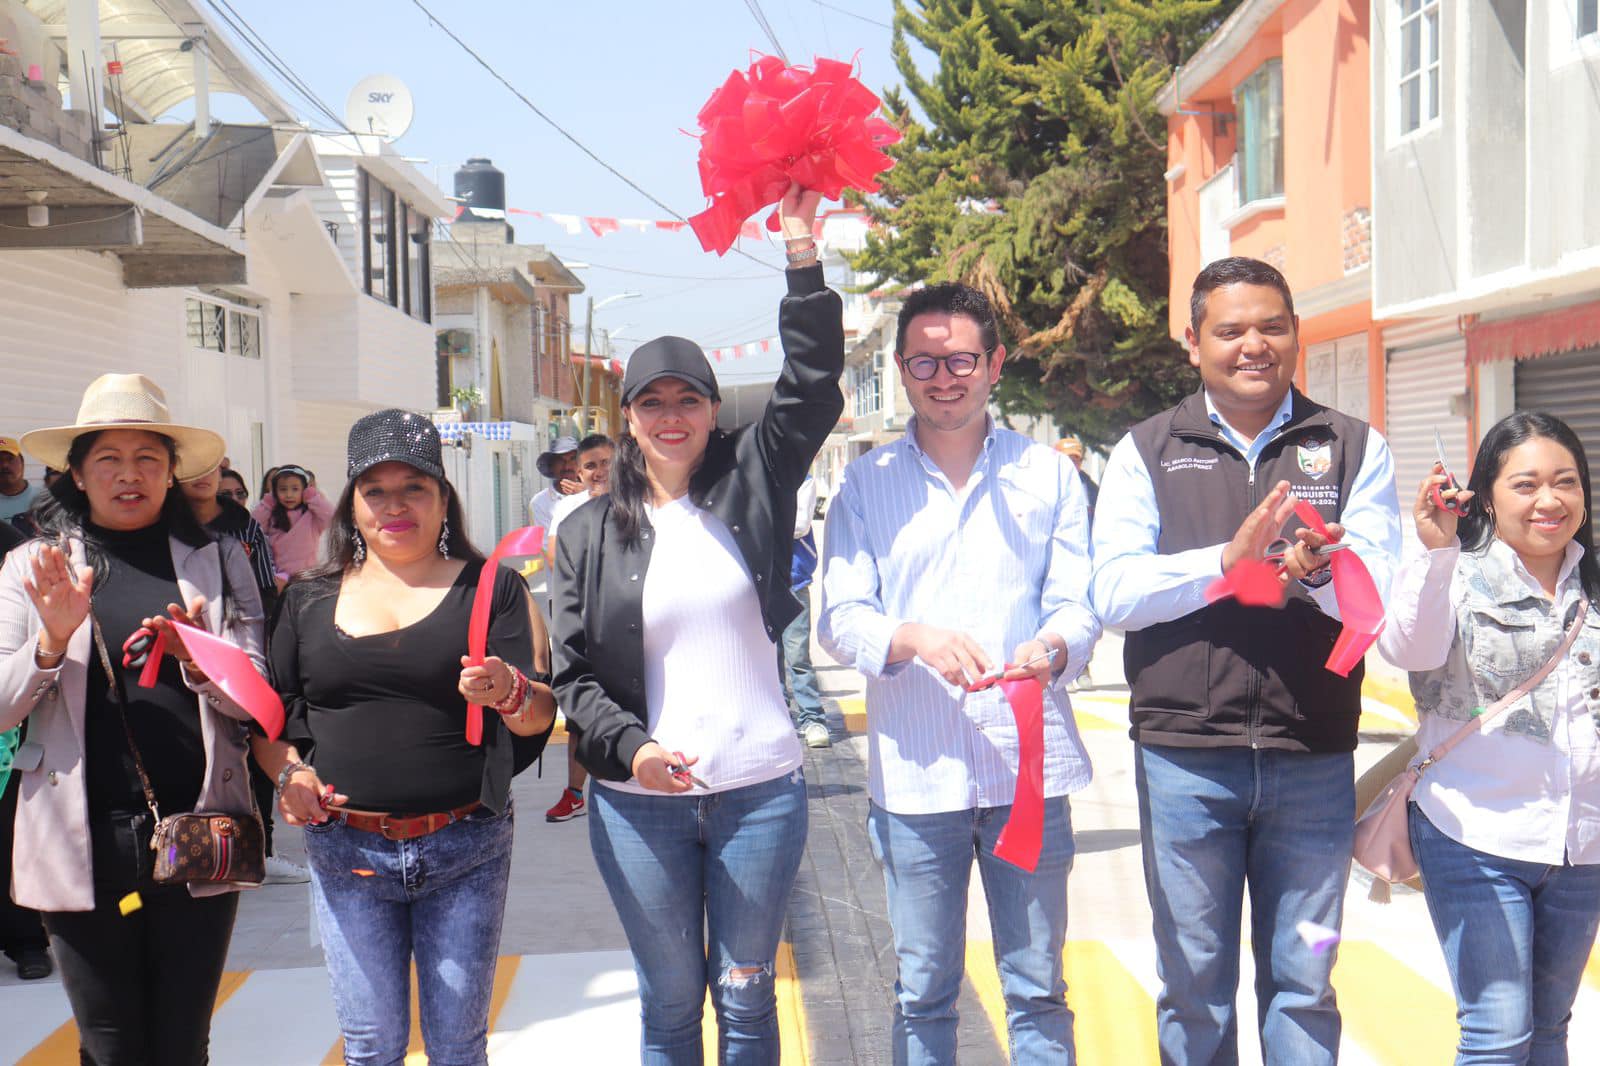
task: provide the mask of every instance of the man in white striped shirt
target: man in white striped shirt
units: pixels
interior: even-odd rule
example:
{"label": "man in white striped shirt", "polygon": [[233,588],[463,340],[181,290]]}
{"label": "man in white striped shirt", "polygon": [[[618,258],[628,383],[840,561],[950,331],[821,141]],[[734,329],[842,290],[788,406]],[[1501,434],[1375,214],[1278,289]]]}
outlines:
{"label": "man in white striped shirt", "polygon": [[[971,867],[976,857],[988,900],[1014,1062],[1074,1062],[1072,1024],[1062,973],[1067,877],[1074,853],[1067,795],[1087,785],[1092,772],[1070,711],[1065,685],[1084,668],[1101,628],[1087,602],[1090,565],[1087,501],[1073,465],[1051,449],[993,424],[986,408],[1005,356],[988,299],[969,287],[949,283],[909,294],[899,315],[895,355],[915,415],[904,439],[872,451],[849,465],[827,515],[820,639],[830,652],[867,676],[871,842],[884,873],[898,962],[894,1023],[896,1062],[949,1064],[956,1060],[956,1003],[964,967],[966,910]],[[1044,687],[1044,842],[1037,869],[1031,874],[995,856],[995,842],[1010,816],[1019,760],[1018,729],[999,687],[968,693],[965,687],[999,663],[1037,663],[1007,672],[1010,679],[1034,675]]]}

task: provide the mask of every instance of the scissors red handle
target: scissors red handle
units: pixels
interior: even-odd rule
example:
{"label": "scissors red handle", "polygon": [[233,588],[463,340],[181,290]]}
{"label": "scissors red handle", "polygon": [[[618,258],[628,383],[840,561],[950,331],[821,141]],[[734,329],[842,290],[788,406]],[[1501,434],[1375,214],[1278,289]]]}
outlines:
{"label": "scissors red handle", "polygon": [[675,779],[702,788],[710,788],[705,782],[692,773],[683,752],[675,751],[671,753],[675,761],[668,766],[669,771]]}
{"label": "scissors red handle", "polygon": [[1457,497],[1447,501],[1443,495],[1443,491],[1461,492],[1461,487],[1455,478],[1449,471],[1445,470],[1444,475],[1448,480],[1442,488],[1438,485],[1432,486],[1430,490],[1431,499],[1435,507],[1459,517],[1466,517],[1470,508]]}

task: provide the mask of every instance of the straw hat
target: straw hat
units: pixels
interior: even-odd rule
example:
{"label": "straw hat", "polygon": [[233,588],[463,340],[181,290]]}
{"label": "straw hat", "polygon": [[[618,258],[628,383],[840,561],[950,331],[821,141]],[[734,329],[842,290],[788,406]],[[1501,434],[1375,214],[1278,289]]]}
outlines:
{"label": "straw hat", "polygon": [[189,480],[209,472],[220,463],[226,447],[222,438],[210,430],[172,423],[163,389],[142,374],[103,374],[85,389],[75,424],[36,430],[22,435],[21,446],[33,458],[56,470],[66,470],[73,440],[86,433],[114,429],[133,429],[159,433],[175,440],[177,452],[176,480]]}

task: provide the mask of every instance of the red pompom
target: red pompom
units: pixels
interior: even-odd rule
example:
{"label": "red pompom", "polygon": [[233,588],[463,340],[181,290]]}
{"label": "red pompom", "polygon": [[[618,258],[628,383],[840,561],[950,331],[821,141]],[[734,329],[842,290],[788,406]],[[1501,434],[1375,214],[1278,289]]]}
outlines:
{"label": "red pompom", "polygon": [[[724,255],[741,233],[745,220],[762,208],[780,202],[792,181],[835,200],[848,188],[868,193],[878,191],[876,176],[894,164],[883,148],[900,140],[900,131],[878,115],[880,99],[853,76],[851,64],[818,57],[813,68],[789,66],[776,57],[760,56],[746,72],[734,71],[700,110],[701,144],[698,163],[703,190],[712,206],[688,220],[705,249]],[[765,220],[769,231],[780,229],[776,210]]]}

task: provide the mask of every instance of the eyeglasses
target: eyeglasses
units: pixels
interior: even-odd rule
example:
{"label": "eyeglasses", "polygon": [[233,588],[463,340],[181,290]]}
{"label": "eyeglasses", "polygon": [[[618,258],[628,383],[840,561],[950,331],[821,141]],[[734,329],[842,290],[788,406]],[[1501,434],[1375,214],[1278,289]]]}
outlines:
{"label": "eyeglasses", "polygon": [[953,377],[964,378],[972,375],[976,370],[980,360],[990,355],[993,349],[989,349],[980,353],[972,352],[956,352],[941,356],[923,354],[900,359],[901,366],[917,381],[927,381],[935,378],[941,363]]}
{"label": "eyeglasses", "polygon": [[247,501],[249,495],[247,490],[242,488],[235,490],[220,490],[217,494],[219,498],[229,498],[239,502]]}

